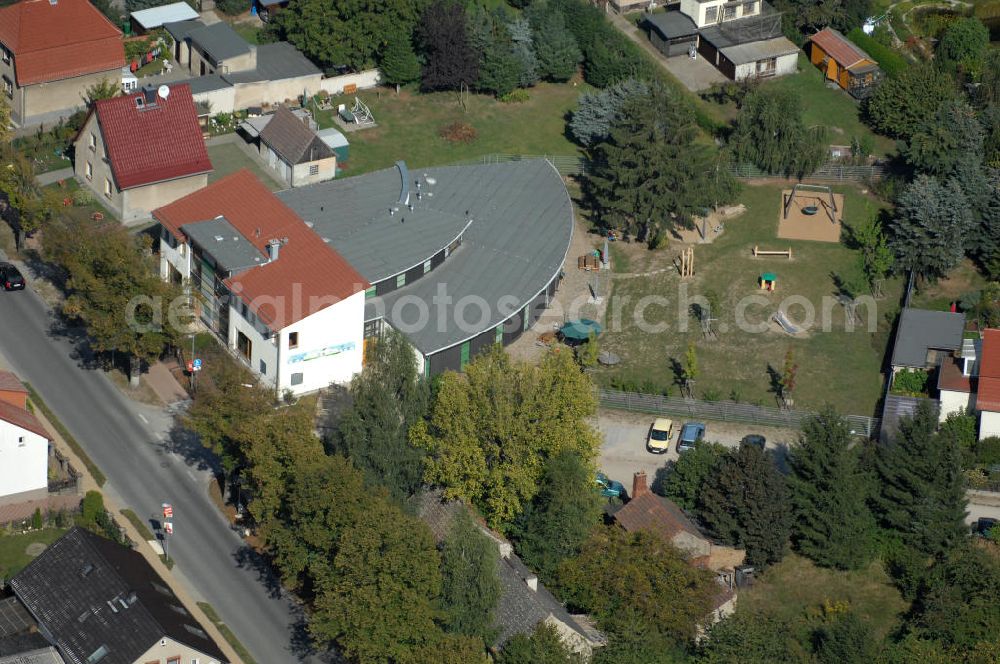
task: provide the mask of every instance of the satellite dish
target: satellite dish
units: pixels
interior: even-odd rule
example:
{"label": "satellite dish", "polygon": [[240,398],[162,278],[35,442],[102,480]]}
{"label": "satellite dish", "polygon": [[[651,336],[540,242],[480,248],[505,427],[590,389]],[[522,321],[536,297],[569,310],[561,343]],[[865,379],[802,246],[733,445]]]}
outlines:
{"label": "satellite dish", "polygon": [[159,97],[165,100],[169,97],[170,90],[169,86],[165,85],[160,85],[158,88],[157,93]]}

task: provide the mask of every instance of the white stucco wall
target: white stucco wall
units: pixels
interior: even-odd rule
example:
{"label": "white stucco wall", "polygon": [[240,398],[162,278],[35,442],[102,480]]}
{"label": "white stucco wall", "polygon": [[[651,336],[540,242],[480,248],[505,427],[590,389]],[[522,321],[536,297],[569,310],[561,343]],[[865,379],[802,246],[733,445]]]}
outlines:
{"label": "white stucco wall", "polygon": [[377,86],[381,80],[381,72],[377,69],[371,69],[360,72],[322,79],[319,83],[319,88],[332,95],[338,95],[343,93],[345,86],[352,85],[356,85],[358,89],[364,89],[373,88]]}
{"label": "white stucco wall", "polygon": [[[322,309],[316,313],[282,330],[280,335],[279,380],[279,392],[288,389],[297,394],[310,392],[327,387],[331,383],[345,384],[362,369],[363,353],[364,307],[365,303],[364,292],[359,291],[344,300]],[[289,333],[298,333],[298,347],[293,350],[288,347]],[[292,375],[302,373],[302,383],[292,386]]]}
{"label": "white stucco wall", "polygon": [[939,397],[940,406],[939,415],[939,421],[943,422],[949,414],[957,412],[970,407],[974,404],[974,396],[967,392],[954,391],[948,390],[939,390]]}
{"label": "white stucco wall", "polygon": [[[227,338],[228,345],[235,353],[264,383],[272,386],[276,385],[278,353],[274,334],[266,339],[259,328],[253,325],[241,315],[239,308],[239,300],[234,297],[234,303],[230,306],[229,315],[229,328]],[[238,352],[238,332],[243,334],[251,341],[251,354],[249,358],[245,358]]]}
{"label": "white stucco wall", "polygon": [[980,416],[979,431],[978,440],[989,437],[1000,436],[1000,413],[987,411],[981,411]]}
{"label": "white stucco wall", "polygon": [[[141,656],[134,661],[139,662],[157,662],[166,661],[174,657],[179,657],[181,664],[218,664],[218,660],[209,657],[197,650],[170,638],[162,638]],[[194,617],[182,617],[183,622],[193,627],[201,628],[200,624]]]}
{"label": "white stucco wall", "polygon": [[[680,11],[688,16],[695,22],[698,27],[717,24],[722,16],[724,11],[723,6],[728,3],[722,0],[714,2],[698,2],[698,0],[681,0],[680,5]],[[761,0],[756,0],[753,11],[744,13],[747,3],[737,4],[735,16],[727,20],[735,20],[741,18],[753,16],[760,14],[761,4]],[[717,19],[710,22],[706,21],[707,10],[712,7],[718,7]]]}
{"label": "white stucco wall", "polygon": [[208,103],[211,115],[216,115],[220,113],[232,113],[235,109],[235,89],[232,85],[223,88],[195,94],[191,95],[196,103]]}
{"label": "white stucco wall", "polygon": [[176,241],[176,247],[171,247],[168,240],[164,239],[163,232],[161,229],[160,254],[160,273],[161,279],[167,280],[170,273],[167,265],[172,265],[182,276],[186,280],[190,278],[191,271],[190,266],[190,247],[186,244]]}
{"label": "white stucco wall", "polygon": [[5,421],[0,421],[0,498],[21,493],[39,490],[47,491],[48,483],[47,465],[48,451],[48,440],[42,436]]}
{"label": "white stucco wall", "polygon": [[[774,77],[781,76],[797,72],[798,53],[792,53],[777,58],[776,67]],[[757,74],[756,62],[736,66],[736,80],[743,80],[747,78],[751,78]]]}

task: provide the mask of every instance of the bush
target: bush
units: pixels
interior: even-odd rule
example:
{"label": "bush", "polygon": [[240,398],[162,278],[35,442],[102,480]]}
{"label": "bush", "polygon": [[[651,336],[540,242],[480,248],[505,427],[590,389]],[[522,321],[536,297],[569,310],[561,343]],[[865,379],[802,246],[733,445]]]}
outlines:
{"label": "bush", "polygon": [[42,515],[40,508],[36,508],[36,509],[32,517],[32,528],[37,530],[42,528],[44,523]]}
{"label": "bush", "polygon": [[234,16],[238,15],[250,10],[250,2],[247,0],[216,0],[215,5],[216,9],[227,15]]}
{"label": "bush", "polygon": [[439,135],[446,140],[453,143],[470,143],[476,140],[477,134],[476,128],[467,123],[457,121],[443,127],[439,131]]}
{"label": "bush", "polygon": [[523,103],[530,100],[530,95],[526,89],[519,88],[501,96],[497,99],[503,103]]}
{"label": "bush", "polygon": [[79,206],[86,206],[94,203],[95,199],[89,190],[82,188],[73,191],[71,197],[74,205]]}
{"label": "bush", "polygon": [[82,522],[87,525],[95,525],[100,515],[106,511],[101,493],[95,490],[91,490],[86,493],[82,501],[81,516]]}
{"label": "bush", "polygon": [[922,396],[927,394],[927,386],[929,375],[927,371],[921,370],[909,370],[896,373],[892,382],[892,393],[911,396]]}
{"label": "bush", "polygon": [[976,462],[983,466],[989,467],[995,464],[1000,464],[1000,437],[988,437],[976,442],[974,449]]}
{"label": "bush", "polygon": [[847,34],[848,39],[870,55],[874,59],[878,62],[879,66],[887,76],[896,76],[911,65],[900,53],[888,46],[883,45],[875,38],[867,35],[859,28],[855,28]]}

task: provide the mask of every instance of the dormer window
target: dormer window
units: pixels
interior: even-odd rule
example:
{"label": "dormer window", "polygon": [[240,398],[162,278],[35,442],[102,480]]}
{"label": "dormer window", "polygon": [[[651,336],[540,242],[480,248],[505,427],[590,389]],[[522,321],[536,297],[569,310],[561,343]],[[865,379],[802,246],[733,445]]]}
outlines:
{"label": "dormer window", "polygon": [[137,109],[142,109],[145,105],[143,96],[141,95],[135,97],[135,104]]}

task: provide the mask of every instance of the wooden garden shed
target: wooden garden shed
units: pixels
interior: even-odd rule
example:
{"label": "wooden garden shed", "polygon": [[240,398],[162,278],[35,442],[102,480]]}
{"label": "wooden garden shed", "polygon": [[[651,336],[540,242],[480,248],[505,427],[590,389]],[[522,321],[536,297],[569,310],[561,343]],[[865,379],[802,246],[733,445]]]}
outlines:
{"label": "wooden garden shed", "polygon": [[826,80],[834,81],[843,89],[857,99],[865,98],[871,93],[882,78],[882,72],[874,59],[836,30],[828,27],[808,38],[810,62],[824,72]]}

